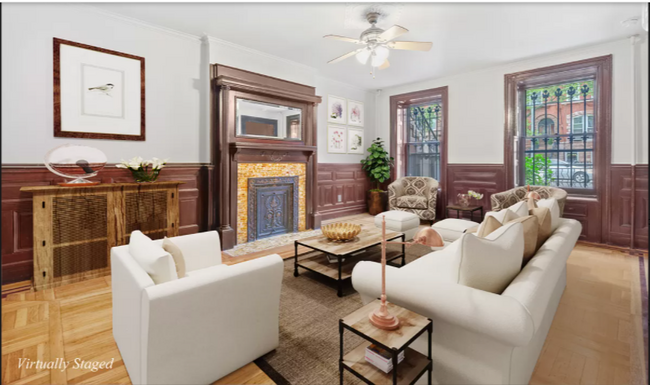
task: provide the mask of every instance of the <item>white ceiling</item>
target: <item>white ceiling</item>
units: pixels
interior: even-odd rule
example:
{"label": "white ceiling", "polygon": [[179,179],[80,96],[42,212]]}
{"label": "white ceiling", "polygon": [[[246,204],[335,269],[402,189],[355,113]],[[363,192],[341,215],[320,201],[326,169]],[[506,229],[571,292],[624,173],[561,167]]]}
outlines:
{"label": "white ceiling", "polygon": [[[376,5],[335,3],[323,4],[277,3],[197,3],[191,4],[155,3],[145,4],[112,3],[94,5],[109,11],[198,36],[205,34],[316,68],[324,76],[368,89],[376,89],[464,72],[544,54],[607,41],[643,32],[639,25],[625,27],[621,22],[629,18],[641,16],[642,3],[613,4],[598,3],[492,4],[439,4],[409,3]],[[353,57],[339,63],[328,65],[328,61],[358,47],[354,44],[323,39],[324,34],[337,34],[356,38],[368,26],[364,14],[373,6],[388,14],[377,26],[385,29],[396,23],[411,31],[395,40],[432,41],[434,46],[430,52],[398,51],[393,49],[389,58],[391,67],[378,73],[374,80],[369,74],[369,67],[360,65]]]}

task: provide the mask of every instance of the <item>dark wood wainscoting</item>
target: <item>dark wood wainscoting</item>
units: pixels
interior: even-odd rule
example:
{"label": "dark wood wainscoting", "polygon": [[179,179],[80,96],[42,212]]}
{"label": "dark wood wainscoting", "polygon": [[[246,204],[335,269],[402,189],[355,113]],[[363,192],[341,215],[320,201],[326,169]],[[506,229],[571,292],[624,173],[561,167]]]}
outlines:
{"label": "dark wood wainscoting", "polygon": [[[447,204],[455,204],[457,199],[457,195],[461,193],[467,193],[468,190],[473,190],[484,195],[480,202],[485,212],[491,211],[491,206],[490,199],[491,195],[505,190],[505,177],[504,166],[501,164],[448,164],[447,173],[448,182],[447,189]],[[455,218],[455,212],[450,212],[449,215]],[[469,213],[464,213],[467,218],[469,218]],[[475,212],[475,221],[477,216]]]}
{"label": "dark wood wainscoting", "polygon": [[[24,186],[53,185],[65,180],[53,174],[43,166],[33,165],[2,165],[2,215],[1,219],[2,233],[2,284],[32,279],[33,270],[32,239],[33,226],[32,217],[32,194],[20,192],[20,188]],[[212,167],[199,164],[170,164],[161,173],[159,180],[176,180],[184,182],[180,187],[180,221],[179,234],[183,235],[208,230],[208,180]],[[133,178],[128,171],[110,166],[100,172],[98,176],[92,179],[107,183],[133,182]]]}
{"label": "dark wood wainscoting", "polygon": [[318,163],[318,189],[317,193],[318,211],[320,215],[320,219],[315,227],[320,228],[320,220],[325,220],[353,214],[363,213],[367,211],[366,199],[366,194],[370,187],[370,182],[362,168],[361,164],[353,163],[330,163]]}
{"label": "dark wood wainscoting", "polygon": [[627,247],[631,246],[630,236],[632,229],[632,222],[634,220],[635,248],[648,250],[648,165],[635,165],[634,207],[632,207],[632,165],[616,164],[610,166],[610,182],[609,229],[609,235],[605,242],[617,246]]}

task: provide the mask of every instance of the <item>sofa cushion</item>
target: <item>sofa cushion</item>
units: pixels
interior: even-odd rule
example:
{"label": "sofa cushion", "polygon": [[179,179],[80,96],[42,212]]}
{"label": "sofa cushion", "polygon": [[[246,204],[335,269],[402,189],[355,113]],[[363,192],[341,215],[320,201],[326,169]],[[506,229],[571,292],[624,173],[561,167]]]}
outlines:
{"label": "sofa cushion", "polygon": [[177,245],[172,242],[169,238],[165,237],[162,244],[163,249],[169,253],[172,257],[174,261],[178,277],[181,278],[186,276],[186,266],[184,257],[182,252]]}
{"label": "sofa cushion", "polygon": [[538,234],[536,246],[536,250],[540,250],[539,249],[553,233],[551,222],[552,221],[550,209],[545,207],[541,207],[530,210],[530,214],[536,217],[539,225],[538,230]]}
{"label": "sofa cushion", "polygon": [[397,198],[397,206],[401,208],[423,209],[427,209],[428,205],[426,196],[414,195],[404,195]]}
{"label": "sofa cushion", "polygon": [[432,252],[421,257],[401,268],[400,271],[419,273],[425,272],[427,276],[439,282],[457,283],[458,269],[457,259],[455,258],[457,245],[457,241],[450,244],[442,250]]}
{"label": "sofa cushion", "polygon": [[550,209],[551,219],[551,230],[554,231],[559,227],[560,221],[560,210],[558,202],[555,198],[550,198],[546,199],[537,200],[536,204],[539,209],[544,207]]}
{"label": "sofa cushion", "polygon": [[148,237],[141,232],[137,230],[131,233],[128,247],[129,253],[142,269],[146,271],[155,283],[158,284],[178,279],[175,264],[171,255],[163,249],[160,245],[156,244]]}
{"label": "sofa cushion", "polygon": [[524,246],[523,225],[519,223],[509,223],[481,239],[473,234],[465,234],[457,241],[458,245],[454,248],[458,269],[457,283],[470,287],[498,294],[502,292],[519,273],[522,265]]}

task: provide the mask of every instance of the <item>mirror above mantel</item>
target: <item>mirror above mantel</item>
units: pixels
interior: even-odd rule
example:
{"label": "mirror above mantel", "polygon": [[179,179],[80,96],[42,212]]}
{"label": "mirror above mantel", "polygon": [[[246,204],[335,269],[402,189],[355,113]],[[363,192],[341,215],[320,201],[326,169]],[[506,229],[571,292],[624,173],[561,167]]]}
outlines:
{"label": "mirror above mantel", "polygon": [[[211,67],[212,95],[212,120],[211,151],[214,170],[212,182],[215,205],[209,213],[211,229],[216,229],[220,234],[222,247],[226,250],[233,248],[238,242],[237,233],[243,222],[239,220],[238,213],[243,214],[247,206],[240,201],[243,179],[239,177],[240,171],[247,167],[257,170],[261,167],[265,171],[273,169],[283,176],[299,175],[304,182],[304,207],[304,229],[319,228],[321,219],[318,209],[317,194],[318,182],[316,109],[322,98],[316,94],[314,87],[214,63]],[[293,172],[296,168],[303,170],[299,173]]]}
{"label": "mirror above mantel", "polygon": [[236,98],[236,133],[238,137],[247,137],[265,139],[287,140],[300,141],[302,138],[302,110],[299,108],[275,104],[252,100]]}

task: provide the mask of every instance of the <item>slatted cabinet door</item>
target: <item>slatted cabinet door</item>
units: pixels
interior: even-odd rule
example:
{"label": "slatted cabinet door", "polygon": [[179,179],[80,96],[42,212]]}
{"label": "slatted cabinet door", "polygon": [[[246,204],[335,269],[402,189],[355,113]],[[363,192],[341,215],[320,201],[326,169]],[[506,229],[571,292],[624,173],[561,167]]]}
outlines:
{"label": "slatted cabinet door", "polygon": [[128,243],[132,231],[139,230],[154,239],[178,235],[179,220],[178,187],[181,182],[157,182],[148,184],[128,183],[102,184],[94,186],[76,187],[43,186],[21,188],[33,193],[34,235],[34,290],[40,290],[110,274],[110,248]]}

